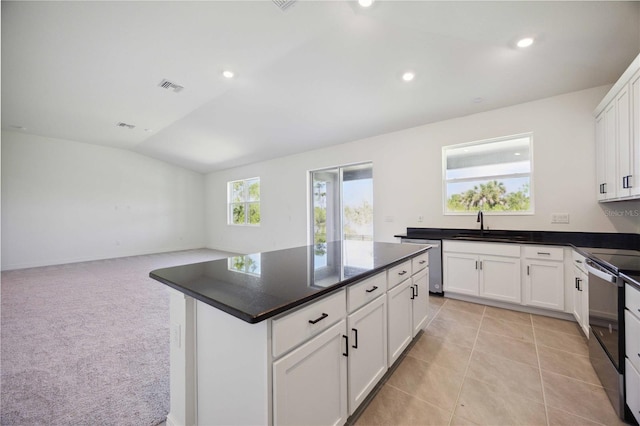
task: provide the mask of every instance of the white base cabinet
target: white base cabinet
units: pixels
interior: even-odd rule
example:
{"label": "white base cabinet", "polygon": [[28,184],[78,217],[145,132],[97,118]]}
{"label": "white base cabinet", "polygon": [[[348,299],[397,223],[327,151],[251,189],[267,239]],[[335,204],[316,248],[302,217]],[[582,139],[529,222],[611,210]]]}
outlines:
{"label": "white base cabinet", "polygon": [[429,280],[429,271],[428,268],[424,271],[414,275],[412,279],[415,290],[414,297],[411,299],[412,303],[412,322],[413,328],[412,333],[412,337],[415,337],[426,325],[428,314]]}
{"label": "white base cabinet", "polygon": [[574,251],[573,254],[573,288],[572,292],[573,296],[573,314],[576,321],[580,326],[585,336],[589,337],[589,306],[588,293],[589,289],[588,284],[588,274],[585,267],[585,257]]}
{"label": "white base cabinet", "polygon": [[348,373],[349,415],[353,414],[358,407],[387,371],[387,295],[382,295],[357,311],[349,315],[347,328],[349,334]]}
{"label": "white base cabinet", "polygon": [[389,367],[394,364],[415,336],[426,324],[428,313],[428,267],[420,271],[390,290],[388,294],[388,363]]}
{"label": "white base cabinet", "polygon": [[412,296],[412,281],[409,278],[388,292],[388,366],[392,366],[412,340],[413,319],[411,294]]}
{"label": "white base cabinet", "polygon": [[300,347],[273,363],[273,416],[275,425],[343,425],[348,418],[347,401],[347,355],[343,337],[346,333],[346,322],[343,320]]}
{"label": "white base cabinet", "polygon": [[563,247],[539,246],[528,245],[523,247],[524,266],[525,268],[524,274],[525,304],[552,310],[560,311],[564,311],[565,307],[564,251]]}
{"label": "white base cabinet", "polygon": [[626,403],[634,416],[636,421],[640,423],[640,289],[627,284],[625,286],[625,365],[626,397]]}
{"label": "white base cabinet", "polygon": [[521,300],[520,269],[520,246],[516,244],[458,242],[444,241],[443,249],[444,291],[519,304]]}

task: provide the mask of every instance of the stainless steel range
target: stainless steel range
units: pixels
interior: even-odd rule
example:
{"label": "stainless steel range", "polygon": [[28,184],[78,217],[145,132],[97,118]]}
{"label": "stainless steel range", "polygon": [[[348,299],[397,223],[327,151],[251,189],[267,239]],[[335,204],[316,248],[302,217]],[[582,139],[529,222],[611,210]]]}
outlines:
{"label": "stainless steel range", "polygon": [[589,274],[589,322],[590,328],[589,351],[591,362],[609,398],[620,418],[624,419],[625,412],[624,383],[624,360],[625,354],[624,309],[625,303],[623,282],[620,277],[620,273],[640,273],[640,252],[631,250],[595,249],[588,249],[590,255],[587,261],[587,267]]}

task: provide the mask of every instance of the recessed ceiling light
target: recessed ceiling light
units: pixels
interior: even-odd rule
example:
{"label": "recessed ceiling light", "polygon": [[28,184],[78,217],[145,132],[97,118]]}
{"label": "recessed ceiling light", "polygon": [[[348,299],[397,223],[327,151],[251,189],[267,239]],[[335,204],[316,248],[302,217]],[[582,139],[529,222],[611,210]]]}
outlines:
{"label": "recessed ceiling light", "polygon": [[358,4],[362,7],[366,8],[371,6],[372,5],[374,0],[358,0]]}
{"label": "recessed ceiling light", "polygon": [[516,44],[519,48],[525,48],[530,46],[534,43],[534,39],[530,37],[526,37],[519,40]]}
{"label": "recessed ceiling light", "polygon": [[224,70],[222,74],[225,78],[230,79],[234,77],[234,73],[233,72],[229,70]]}
{"label": "recessed ceiling light", "polygon": [[518,152],[514,153],[515,156],[519,156],[522,155]]}
{"label": "recessed ceiling light", "polygon": [[402,79],[407,82],[410,81],[412,81],[415,77],[415,73],[411,71],[407,71],[402,75]]}

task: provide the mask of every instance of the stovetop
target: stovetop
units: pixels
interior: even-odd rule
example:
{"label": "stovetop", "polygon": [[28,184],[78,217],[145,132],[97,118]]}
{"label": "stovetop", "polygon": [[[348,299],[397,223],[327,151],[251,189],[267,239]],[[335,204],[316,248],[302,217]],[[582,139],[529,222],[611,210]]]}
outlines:
{"label": "stovetop", "polygon": [[622,273],[640,274],[640,251],[632,250],[594,248],[592,249],[587,249],[591,259],[612,272],[616,274]]}

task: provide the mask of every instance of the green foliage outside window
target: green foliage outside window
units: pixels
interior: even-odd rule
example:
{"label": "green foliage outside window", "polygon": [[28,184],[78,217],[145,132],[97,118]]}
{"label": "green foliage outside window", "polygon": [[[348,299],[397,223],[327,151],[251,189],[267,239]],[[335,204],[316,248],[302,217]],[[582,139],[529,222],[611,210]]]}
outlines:
{"label": "green foliage outside window", "polygon": [[228,186],[230,217],[230,223],[241,225],[260,225],[260,178],[254,178],[238,181],[229,182]]}
{"label": "green foliage outside window", "polygon": [[463,212],[472,211],[528,211],[530,207],[529,185],[525,184],[517,192],[507,192],[505,184],[496,180],[493,180],[486,183],[477,185],[463,193],[453,194],[447,199],[447,206],[449,211]]}

